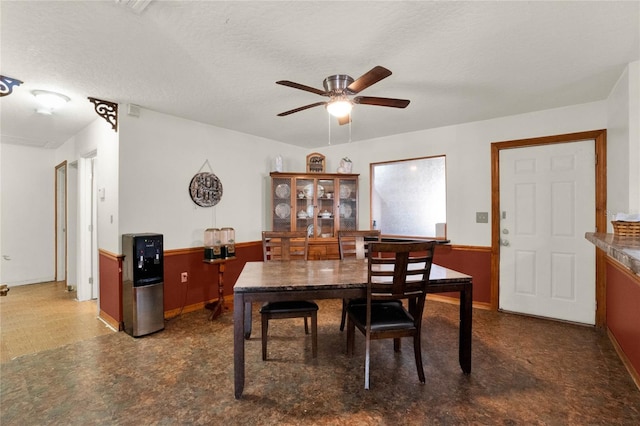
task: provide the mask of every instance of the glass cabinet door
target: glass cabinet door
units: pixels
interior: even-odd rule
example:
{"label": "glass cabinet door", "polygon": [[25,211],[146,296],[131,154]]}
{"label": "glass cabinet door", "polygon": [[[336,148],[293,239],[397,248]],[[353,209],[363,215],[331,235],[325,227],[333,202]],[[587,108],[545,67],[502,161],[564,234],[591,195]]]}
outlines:
{"label": "glass cabinet door", "polygon": [[314,235],[314,219],[316,210],[314,197],[316,192],[314,179],[296,178],[298,179],[294,179],[295,185],[295,224],[294,231],[300,231],[305,230],[311,239]]}
{"label": "glass cabinet door", "polygon": [[273,205],[273,231],[280,231],[282,232],[291,230],[291,215],[295,213],[292,210],[292,197],[291,178],[274,178],[272,181]]}
{"label": "glass cabinet door", "polygon": [[338,181],[338,188],[336,188],[336,192],[338,199],[339,223],[339,229],[344,230],[357,230],[358,205],[357,204],[357,179],[353,178],[339,178]]}
{"label": "glass cabinet door", "polygon": [[316,204],[317,208],[316,215],[316,238],[329,238],[336,237],[335,230],[335,189],[335,179],[318,179]]}

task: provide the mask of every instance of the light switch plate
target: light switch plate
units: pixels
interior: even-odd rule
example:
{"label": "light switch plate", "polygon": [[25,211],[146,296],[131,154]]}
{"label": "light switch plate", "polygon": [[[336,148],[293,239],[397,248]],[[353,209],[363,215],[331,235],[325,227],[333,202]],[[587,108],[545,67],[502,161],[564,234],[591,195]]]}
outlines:
{"label": "light switch plate", "polygon": [[476,223],[488,223],[488,212],[476,212]]}

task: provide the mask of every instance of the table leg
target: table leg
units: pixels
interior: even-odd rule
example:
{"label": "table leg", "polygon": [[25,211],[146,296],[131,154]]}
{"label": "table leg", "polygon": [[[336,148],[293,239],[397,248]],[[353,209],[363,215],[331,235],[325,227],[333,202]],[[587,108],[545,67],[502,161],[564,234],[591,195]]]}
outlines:
{"label": "table leg", "polygon": [[242,293],[234,293],[234,378],[234,390],[235,398],[238,399],[242,396],[244,386],[245,370],[245,355],[244,328],[245,308],[244,297]]}
{"label": "table leg", "polygon": [[245,339],[249,339],[251,335],[252,329],[252,305],[250,302],[245,304],[244,309],[244,333]]}
{"label": "table leg", "polygon": [[460,366],[465,374],[471,374],[471,368],[472,318],[472,284],[464,285],[464,289],[460,292],[460,331],[459,358]]}

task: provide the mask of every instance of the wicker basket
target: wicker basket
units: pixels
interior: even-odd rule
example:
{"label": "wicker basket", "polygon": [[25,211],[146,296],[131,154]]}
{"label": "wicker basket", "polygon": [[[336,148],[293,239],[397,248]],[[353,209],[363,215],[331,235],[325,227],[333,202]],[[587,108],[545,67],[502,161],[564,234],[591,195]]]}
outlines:
{"label": "wicker basket", "polygon": [[615,235],[624,236],[629,236],[640,237],[640,222],[615,221],[612,221],[614,232]]}

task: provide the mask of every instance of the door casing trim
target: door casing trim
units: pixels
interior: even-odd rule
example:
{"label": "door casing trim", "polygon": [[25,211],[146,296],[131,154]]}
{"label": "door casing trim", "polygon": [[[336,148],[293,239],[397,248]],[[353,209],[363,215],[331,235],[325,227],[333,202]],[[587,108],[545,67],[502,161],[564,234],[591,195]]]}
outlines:
{"label": "door casing trim", "polygon": [[[54,260],[54,278],[57,282],[58,274],[58,262],[60,254],[58,251],[58,237],[59,239],[58,231],[59,225],[62,225],[65,230],[64,235],[64,277],[65,286],[67,286],[67,263],[68,255],[67,251],[68,249],[67,234],[66,230],[68,225],[67,210],[67,162],[66,160],[55,166],[54,173],[55,173],[54,184],[54,245],[55,249]],[[58,206],[59,188],[59,171],[61,168],[65,168],[65,176],[63,184],[64,186],[64,198],[63,202],[64,206],[64,224],[58,224],[59,218]]]}
{"label": "door casing trim", "polygon": [[[595,140],[595,231],[605,233],[607,228],[607,214],[606,210],[607,200],[606,163],[606,129],[596,130],[533,138],[498,142],[491,143],[491,257],[491,309],[497,311],[499,307],[500,236],[500,193],[499,154],[501,150],[551,144],[567,143],[590,139]],[[595,264],[596,268],[596,327],[603,328],[606,324],[606,296],[605,255],[602,250],[596,250]]]}

